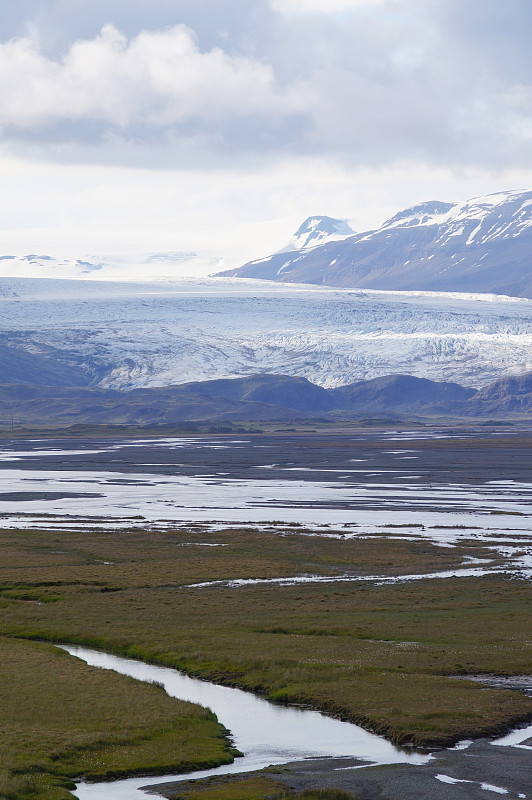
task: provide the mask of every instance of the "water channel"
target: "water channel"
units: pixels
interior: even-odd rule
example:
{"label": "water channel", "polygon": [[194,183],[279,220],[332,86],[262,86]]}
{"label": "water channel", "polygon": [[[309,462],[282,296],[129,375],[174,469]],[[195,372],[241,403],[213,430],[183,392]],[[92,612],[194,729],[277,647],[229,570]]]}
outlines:
{"label": "water channel", "polygon": [[96,784],[81,783],[77,785],[76,796],[81,800],[138,800],[154,797],[139,788],[149,783],[205,777],[217,774],[239,773],[306,758],[351,756],[361,759],[361,763],[396,764],[400,763],[423,764],[429,760],[430,756],[400,750],[384,738],[371,733],[358,726],[327,717],[317,712],[274,705],[250,693],[189,677],[173,669],[154,666],[76,646],[63,646],[66,651],[93,666],[113,670],[143,681],[160,683],[170,696],[197,703],[211,709],[230,732],[235,745],[244,755],[232,764],[209,770],[181,775],[136,778]]}

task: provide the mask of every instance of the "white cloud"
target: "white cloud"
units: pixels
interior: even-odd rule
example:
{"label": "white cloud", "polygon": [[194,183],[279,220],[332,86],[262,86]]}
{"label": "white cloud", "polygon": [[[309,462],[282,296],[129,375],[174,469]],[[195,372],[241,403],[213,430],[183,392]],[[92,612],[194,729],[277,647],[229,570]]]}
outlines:
{"label": "white cloud", "polygon": [[180,125],[190,122],[215,122],[251,115],[290,116],[308,106],[308,96],[301,84],[280,92],[276,87],[273,67],[254,58],[229,55],[219,48],[201,52],[194,33],[182,25],[163,31],[143,31],[130,41],[112,25],[106,25],[97,38],[74,42],[60,62],[41,54],[35,41],[28,38],[14,39],[0,46],[0,121],[4,130],[9,127],[30,129],[36,125],[50,125],[62,121],[103,122],[121,131],[135,125],[161,127]]}
{"label": "white cloud", "polygon": [[[530,162],[532,117],[530,106],[532,81],[523,65],[518,73],[500,68],[497,32],[485,24],[483,45],[473,50],[469,36],[459,36],[450,23],[464,13],[454,0],[410,0],[409,4],[386,0],[277,0],[277,9],[352,10],[347,17],[276,14],[263,0],[249,0],[258,15],[254,28],[250,16],[240,39],[227,30],[226,45],[205,47],[201,35],[183,24],[127,35],[109,23],[93,38],[76,38],[58,56],[44,50],[38,37],[19,37],[0,44],[0,137],[11,152],[67,163],[140,164],[146,167],[246,166],[267,159],[271,164],[298,155],[332,159],[347,165],[380,165],[415,159],[436,165],[493,164],[507,167]],[[237,0],[224,0],[223,7],[235,17]],[[524,46],[518,52],[524,66],[528,57]],[[178,10],[184,2],[167,3]]]}
{"label": "white cloud", "polygon": [[[40,36],[16,38],[0,44],[0,139],[10,152],[50,161],[159,167],[248,168],[266,160],[272,165],[292,155],[325,158],[347,166],[390,165],[406,160],[449,166],[477,164],[506,167],[529,163],[532,152],[532,61],[526,36],[516,50],[519,70],[501,56],[503,44],[517,36],[517,23],[513,18],[499,20],[496,0],[488,0],[479,45],[473,16],[456,0],[276,0],[275,9],[264,0],[164,0],[165,19],[180,19],[187,8],[217,11],[216,25],[209,15],[209,35],[180,24],[126,34],[116,25],[106,24],[97,35],[75,38],[58,53],[46,50]],[[351,10],[346,16],[279,13],[298,9],[304,11]],[[91,4],[91,26],[104,18],[104,4]],[[145,0],[133,0],[132,11],[143,19],[148,12]],[[32,6],[44,16],[44,0],[32,0]],[[109,13],[124,5],[113,1]],[[492,16],[499,25],[488,24]]]}

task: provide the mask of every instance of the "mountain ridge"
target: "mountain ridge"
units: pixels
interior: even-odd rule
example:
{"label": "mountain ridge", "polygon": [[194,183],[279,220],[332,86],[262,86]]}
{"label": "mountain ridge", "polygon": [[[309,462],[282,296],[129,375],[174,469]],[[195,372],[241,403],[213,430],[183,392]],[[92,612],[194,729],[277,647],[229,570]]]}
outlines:
{"label": "mountain ridge", "polygon": [[304,378],[264,373],[233,379],[196,382],[173,386],[122,391],[92,387],[47,387],[32,385],[0,385],[0,403],[5,425],[10,418],[17,427],[42,426],[62,428],[80,424],[137,426],[229,421],[276,422],[316,421],[327,422],[357,421],[382,416],[401,421],[496,419],[527,419],[532,412],[532,372],[497,381],[477,391],[454,383],[437,382],[408,375],[389,375],[332,389],[323,389]]}
{"label": "mountain ridge", "polygon": [[342,241],[319,245],[307,251],[302,249],[289,253],[279,253],[244,265],[238,269],[221,272],[218,276],[266,280],[392,291],[444,291],[477,292],[532,298],[532,191],[508,191],[471,199],[462,204],[431,201],[403,210],[388,220],[378,229],[357,234]]}

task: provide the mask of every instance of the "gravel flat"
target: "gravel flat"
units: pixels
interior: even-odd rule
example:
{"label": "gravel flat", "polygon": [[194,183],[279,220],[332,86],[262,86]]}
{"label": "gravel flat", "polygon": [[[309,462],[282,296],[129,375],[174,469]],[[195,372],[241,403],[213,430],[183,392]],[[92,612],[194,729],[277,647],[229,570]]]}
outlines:
{"label": "gravel flat", "polygon": [[[532,798],[532,751],[514,747],[492,746],[488,740],[478,740],[466,749],[438,751],[430,762],[423,766],[401,765],[365,766],[355,759],[310,759],[269,769],[266,774],[291,790],[298,791],[320,788],[338,788],[350,793],[358,800],[491,800],[500,795],[512,800]],[[193,782],[183,782],[151,785],[143,788],[168,798],[176,798],[183,791],[192,786]],[[237,780],[239,776],[231,776],[230,780]]]}

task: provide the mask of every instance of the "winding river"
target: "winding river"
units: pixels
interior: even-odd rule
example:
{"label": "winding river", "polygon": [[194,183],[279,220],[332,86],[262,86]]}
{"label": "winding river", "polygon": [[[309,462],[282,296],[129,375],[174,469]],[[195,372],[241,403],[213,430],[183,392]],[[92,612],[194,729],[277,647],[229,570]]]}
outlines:
{"label": "winding river", "polygon": [[230,730],[235,745],[244,755],[232,764],[209,770],[181,775],[170,775],[153,778],[137,778],[97,784],[79,783],[75,794],[82,800],[138,800],[153,796],[140,789],[148,783],[204,777],[211,775],[255,770],[271,765],[314,757],[336,757],[347,756],[359,758],[361,763],[395,764],[399,763],[424,764],[432,757],[398,749],[384,738],[371,733],[358,726],[330,718],[316,712],[274,705],[250,693],[189,677],[173,669],[154,666],[76,646],[63,646],[64,650],[94,666],[113,670],[143,681],[159,682],[170,696],[197,703],[211,709],[226,728]]}

